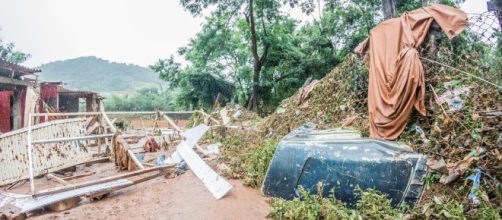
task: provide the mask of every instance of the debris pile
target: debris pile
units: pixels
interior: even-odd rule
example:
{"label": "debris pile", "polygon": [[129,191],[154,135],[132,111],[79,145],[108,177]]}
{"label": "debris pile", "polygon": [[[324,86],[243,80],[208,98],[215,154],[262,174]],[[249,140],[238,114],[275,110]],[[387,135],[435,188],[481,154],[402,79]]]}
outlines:
{"label": "debris pile", "polygon": [[243,107],[237,104],[232,104],[224,107],[220,107],[215,109],[209,114],[207,114],[202,111],[197,111],[191,120],[192,125],[198,122],[202,122],[206,124],[212,125],[216,124],[226,128],[252,128],[262,120],[255,112],[250,111]]}
{"label": "debris pile", "polygon": [[[424,62],[425,76],[425,103],[426,117],[413,110],[403,133],[396,140],[405,143],[418,151],[444,164],[436,172],[445,177],[432,180],[430,189],[426,191],[421,204],[425,211],[422,216],[434,216],[435,210],[463,207],[471,217],[480,212],[492,212],[502,207],[502,186],[499,182],[502,178],[502,147],[500,143],[502,132],[502,97],[501,90],[459,72],[458,70],[480,73],[485,80],[499,84],[502,76],[496,69],[487,68],[480,64],[480,53],[472,48],[457,50],[454,46],[465,42],[465,36],[461,35],[459,39],[448,42],[442,42],[434,59],[439,63],[447,63],[450,67],[430,62]],[[281,137],[307,121],[318,124],[321,129],[340,127],[352,127],[360,131],[363,136],[369,136],[367,101],[368,74],[366,66],[354,56],[350,56],[316,84],[306,97],[305,92],[311,89],[303,88],[295,95],[283,101],[280,107],[262,123],[261,130],[262,134],[269,138]],[[479,182],[475,189],[481,204],[476,204],[468,198],[473,196],[470,189],[474,182]],[[477,169],[481,170],[480,181],[467,181],[468,176],[477,174]],[[427,58],[425,49],[419,53]],[[309,104],[304,104],[307,99]],[[440,186],[444,183],[448,186]]]}
{"label": "debris pile", "polygon": [[[85,113],[56,113],[60,117],[77,116],[85,116],[71,119],[54,120],[0,135],[1,148],[19,148],[15,156],[5,150],[0,156],[6,167],[12,168],[12,177],[4,174],[0,180],[3,185],[11,183],[0,191],[0,219],[21,218],[31,215],[35,211],[44,209],[49,210],[66,210],[79,205],[81,201],[86,200],[91,202],[105,197],[112,192],[127,187],[162,176],[169,177],[174,174],[179,175],[189,168],[216,199],[222,198],[234,187],[208,166],[202,158],[206,155],[219,154],[219,145],[215,144],[209,145],[205,151],[197,143],[210,127],[202,124],[187,130],[163,112],[113,112],[119,115],[155,115],[154,127],[130,128],[120,131],[114,126],[115,117],[111,121],[104,111]],[[178,143],[175,148],[161,148],[158,140],[165,140],[166,137],[175,137]],[[23,154],[28,154],[35,159],[35,169],[31,168],[31,161],[16,161],[11,158],[24,158]],[[178,157],[175,161],[172,156],[166,159],[166,154],[173,150]],[[26,151],[26,145],[37,149],[30,153]],[[102,147],[110,145],[112,149],[102,152]],[[187,112],[170,112],[169,114],[187,114]],[[26,194],[30,189],[32,194]],[[197,149],[202,155],[196,153]]]}
{"label": "debris pile", "polygon": [[[263,123],[261,129],[267,137],[282,137],[303,124],[311,122],[317,125],[321,129],[340,127],[353,127],[363,132],[363,136],[367,136],[368,132],[367,103],[368,70],[360,60],[355,56],[349,56],[345,61],[340,64],[316,84],[310,91],[307,97],[305,94],[306,88],[301,88],[298,93],[287,99],[283,100],[281,104],[274,113],[267,117]],[[304,104],[308,101],[308,105]]]}

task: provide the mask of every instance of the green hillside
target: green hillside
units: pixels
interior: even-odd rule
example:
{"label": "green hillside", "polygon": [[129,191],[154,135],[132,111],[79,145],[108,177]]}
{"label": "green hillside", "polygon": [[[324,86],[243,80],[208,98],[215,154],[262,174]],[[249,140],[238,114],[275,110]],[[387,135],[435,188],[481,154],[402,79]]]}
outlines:
{"label": "green hillside", "polygon": [[63,81],[67,88],[82,90],[96,91],[103,95],[120,94],[130,94],[142,88],[160,87],[158,86],[167,84],[159,79],[157,74],[147,68],[136,65],[112,62],[92,56],[52,62],[40,66],[43,72],[39,73],[41,81]]}

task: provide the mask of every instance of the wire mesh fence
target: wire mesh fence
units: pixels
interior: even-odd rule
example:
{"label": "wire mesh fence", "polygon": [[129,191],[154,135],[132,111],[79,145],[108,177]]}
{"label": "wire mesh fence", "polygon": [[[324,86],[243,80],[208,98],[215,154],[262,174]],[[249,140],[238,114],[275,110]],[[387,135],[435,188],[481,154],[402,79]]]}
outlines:
{"label": "wire mesh fence", "polygon": [[500,34],[502,26],[502,10],[497,10],[493,11],[489,11],[478,14],[468,14],[468,25],[466,31],[473,33],[474,39],[472,40],[477,40],[494,45],[498,43],[498,38]]}
{"label": "wire mesh fence", "polygon": [[466,28],[462,34],[450,41],[443,38],[436,50],[431,53],[427,46],[421,54],[425,67],[429,72],[440,73],[446,71],[453,71],[458,73],[458,78],[469,79],[475,80],[479,83],[496,90],[502,91],[502,38],[500,22],[502,19],[500,16],[502,12],[500,9],[495,11],[489,11],[477,14],[468,14],[468,23]]}

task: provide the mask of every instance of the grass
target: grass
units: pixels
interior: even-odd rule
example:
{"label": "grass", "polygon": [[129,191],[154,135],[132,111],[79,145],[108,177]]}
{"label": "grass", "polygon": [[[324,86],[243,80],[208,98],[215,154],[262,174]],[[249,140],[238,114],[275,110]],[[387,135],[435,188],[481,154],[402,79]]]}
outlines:
{"label": "grass", "polygon": [[[269,217],[275,219],[303,219],[307,220],[324,219],[400,219],[404,216],[399,211],[391,206],[391,201],[384,195],[372,189],[364,190],[357,188],[355,192],[359,198],[355,209],[350,209],[342,202],[334,197],[334,190],[329,197],[325,197],[321,194],[311,194],[300,186],[299,190],[300,196],[292,200],[272,199]],[[322,192],[323,185],[318,183],[318,192]]]}
{"label": "grass", "polygon": [[260,147],[256,148],[250,153],[249,157],[244,158],[244,170],[245,174],[243,180],[246,185],[253,187],[258,187],[262,185],[265,176],[275,151],[278,143],[279,143],[279,139],[266,139]]}
{"label": "grass", "polygon": [[[271,203],[270,212],[268,217],[274,219],[300,219],[305,220],[328,219],[349,219],[353,220],[366,219],[383,219],[387,220],[396,219],[457,219],[462,220],[469,219],[492,220],[500,219],[499,210],[486,203],[482,203],[478,209],[471,209],[475,211],[465,212],[465,206],[460,202],[447,196],[434,196],[431,201],[424,204],[418,208],[412,209],[408,207],[402,207],[398,209],[392,207],[390,199],[385,195],[373,189],[360,190],[357,186],[354,192],[358,197],[358,201],[354,209],[350,209],[342,202],[334,197],[334,190],[329,197],[325,197],[321,194],[312,194],[300,186],[299,191],[300,196],[292,200],[287,200],[276,198],[272,199]],[[318,188],[317,192],[322,192],[322,184],[318,184]]]}
{"label": "grass", "polygon": [[223,159],[230,167],[230,172],[225,175],[229,177],[242,179],[244,184],[250,187],[256,188],[261,186],[274,153],[277,145],[279,143],[279,139],[275,138],[262,138],[258,132],[254,132],[242,130],[238,130],[231,133],[223,135],[216,133],[211,133],[206,136],[205,139],[211,142],[222,142],[222,153]]}

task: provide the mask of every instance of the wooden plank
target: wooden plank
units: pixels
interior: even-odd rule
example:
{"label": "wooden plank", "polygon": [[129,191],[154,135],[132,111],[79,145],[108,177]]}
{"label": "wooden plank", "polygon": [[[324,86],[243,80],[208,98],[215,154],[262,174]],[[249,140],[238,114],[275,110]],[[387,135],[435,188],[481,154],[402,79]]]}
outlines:
{"label": "wooden plank", "polygon": [[145,169],[145,168],[142,163],[138,160],[134,153],[131,149],[132,149],[130,145],[122,138],[119,136],[117,139],[117,143],[113,143],[116,144],[120,144],[125,149],[127,149],[127,155],[132,159],[136,166],[140,169]]}
{"label": "wooden plank", "polygon": [[208,118],[212,121],[218,125],[220,125],[220,122],[212,117],[212,116],[208,114],[202,110],[197,110],[197,112],[201,113],[203,115],[207,118]]}
{"label": "wooden plank", "polygon": [[165,120],[167,120],[170,125],[177,131],[181,133],[182,132],[181,127],[180,129],[173,120],[164,113],[163,112],[163,116]]}
{"label": "wooden plank", "polygon": [[69,185],[70,183],[63,179],[51,173],[48,173],[47,176],[48,178],[57,182],[63,185],[64,186]]}
{"label": "wooden plank", "polygon": [[81,188],[82,187],[89,186],[112,181],[124,178],[140,175],[142,174],[174,167],[176,165],[166,165],[162,166],[154,167],[122,174],[117,175],[96,180],[89,181],[81,183],[66,185],[68,186],[58,187],[54,188],[40,191],[36,193],[35,192],[35,196],[49,195],[61,192],[69,191],[75,189]]}
{"label": "wooden plank", "polygon": [[[174,129],[180,133],[184,133],[183,132],[175,123],[172,119],[165,114],[163,114],[164,119],[166,119],[171,126],[173,126]],[[195,147],[203,154],[206,156],[207,156],[207,154],[205,150],[200,147],[201,146],[196,143],[195,142]]]}
{"label": "wooden plank", "polygon": [[87,173],[79,174],[67,177],[62,178],[62,180],[66,181],[80,178],[96,174],[96,172],[89,172]]}
{"label": "wooden plank", "polygon": [[102,115],[105,121],[109,127],[112,132],[113,133],[117,132],[117,130],[113,124],[110,120],[105,112],[103,110]]}
{"label": "wooden plank", "polygon": [[144,161],[143,165],[150,167],[154,167],[157,165],[150,163],[145,163]]}

